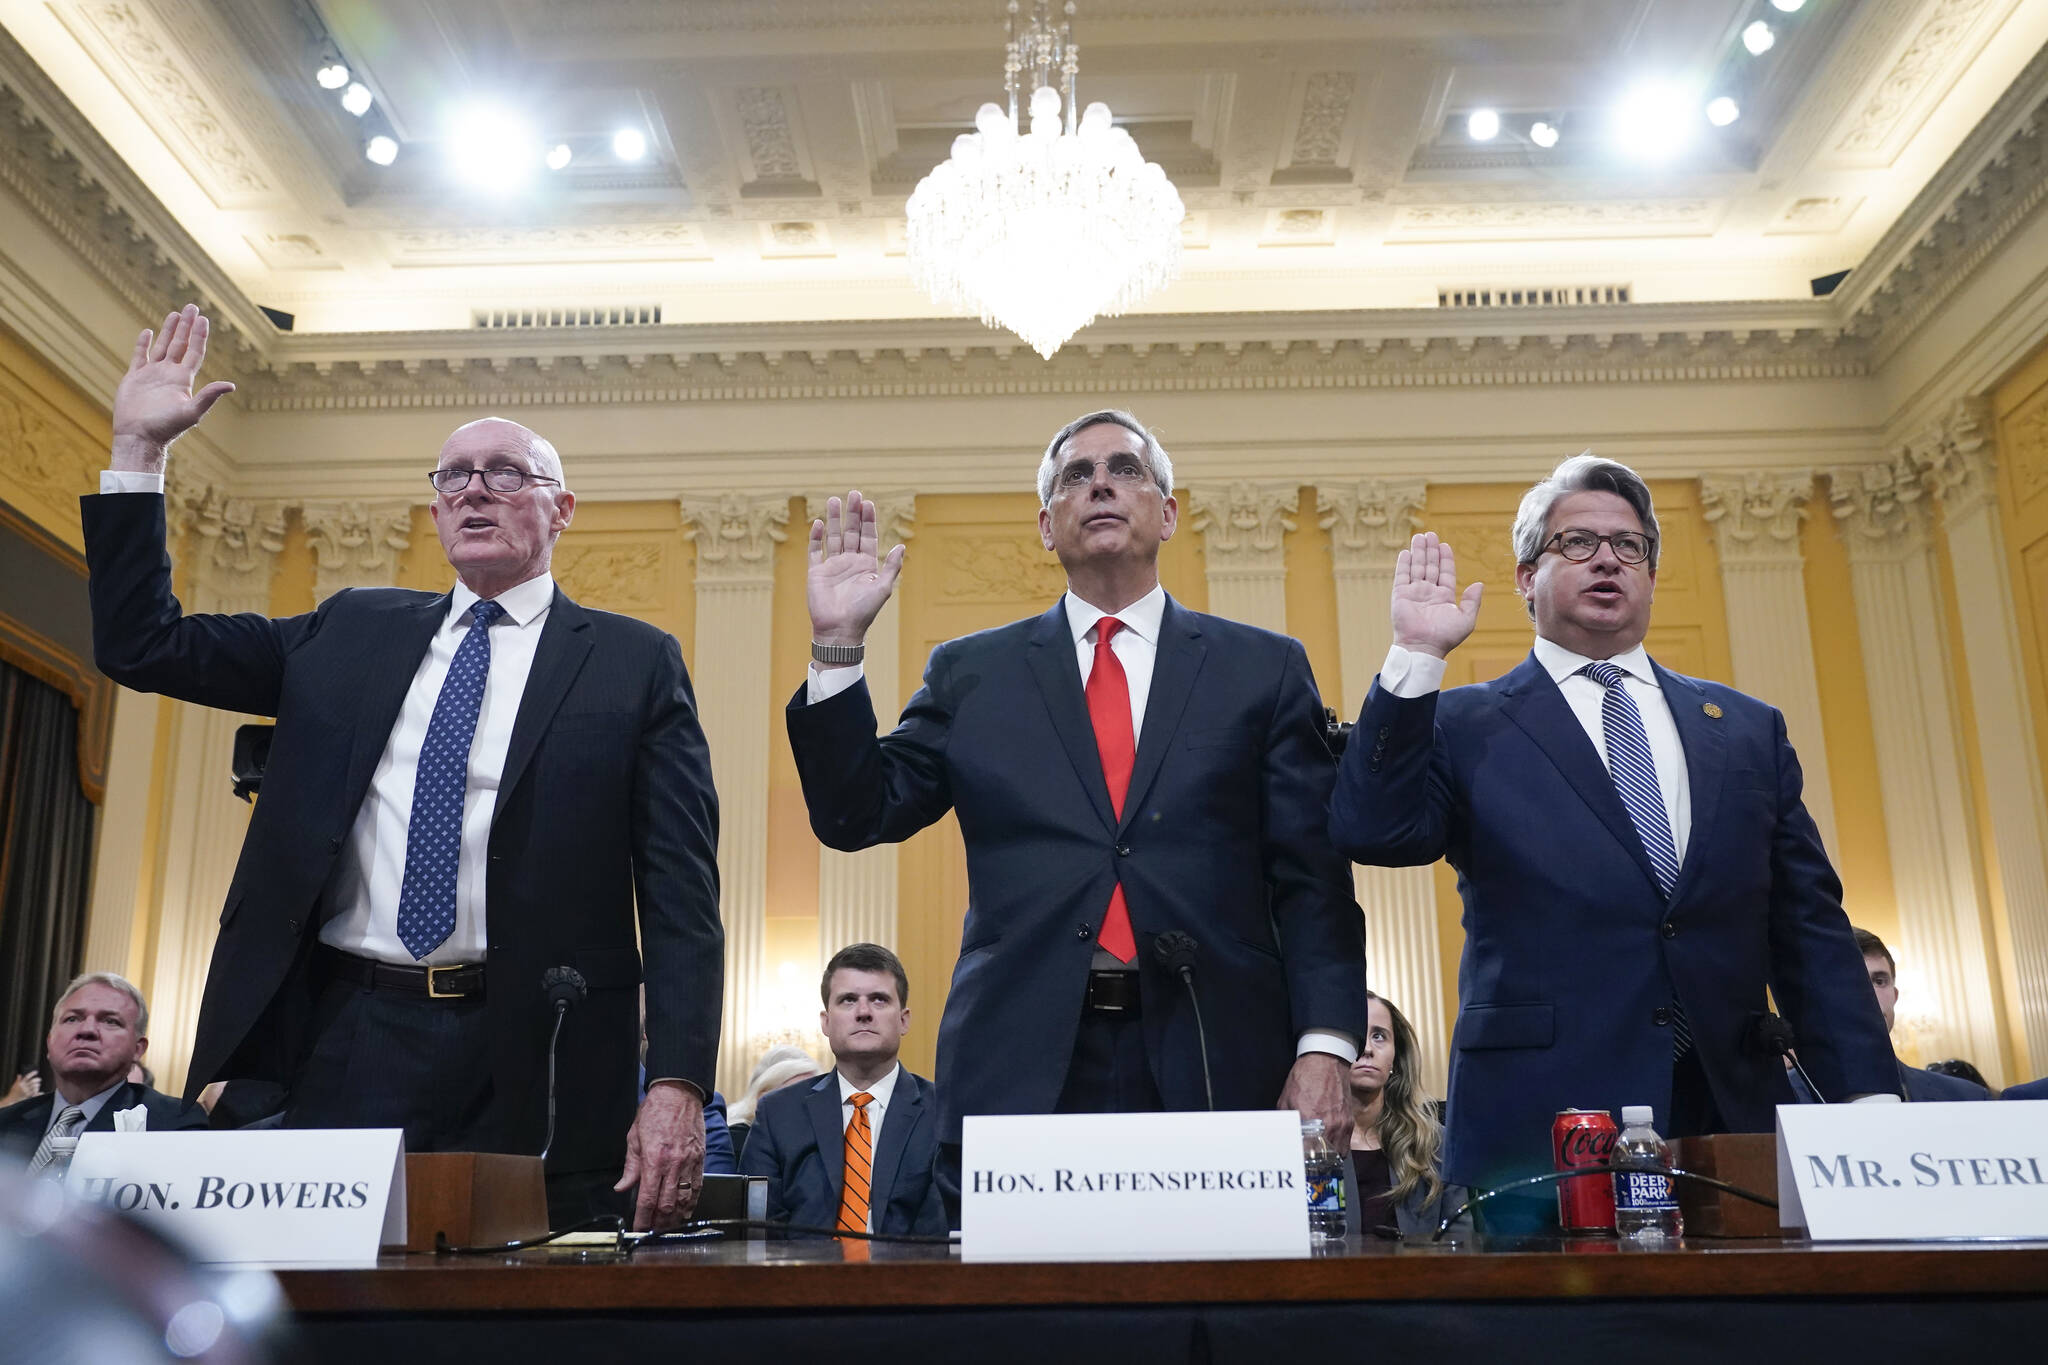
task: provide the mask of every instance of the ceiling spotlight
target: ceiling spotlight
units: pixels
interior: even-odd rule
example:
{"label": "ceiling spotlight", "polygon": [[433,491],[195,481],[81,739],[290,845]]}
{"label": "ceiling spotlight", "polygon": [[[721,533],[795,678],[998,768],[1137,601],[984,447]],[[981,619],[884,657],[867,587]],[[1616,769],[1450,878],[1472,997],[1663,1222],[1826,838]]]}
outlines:
{"label": "ceiling spotlight", "polygon": [[391,136],[378,135],[369,139],[364,148],[364,156],[374,164],[381,166],[389,166],[396,160],[399,148],[397,143]]}
{"label": "ceiling spotlight", "polygon": [[572,149],[565,143],[556,145],[547,153],[546,160],[547,168],[551,171],[560,171],[569,165],[573,156]]}
{"label": "ceiling spotlight", "polygon": [[629,162],[637,162],[646,155],[647,145],[645,135],[635,128],[624,128],[616,132],[612,140],[612,151],[619,160]]}
{"label": "ceiling spotlight", "polygon": [[1556,145],[1560,136],[1558,128],[1549,122],[1538,121],[1531,124],[1529,131],[1529,139],[1537,146],[1548,149]]}
{"label": "ceiling spotlight", "polygon": [[1803,7],[1805,0],[1771,0],[1772,6],[1783,13],[1795,13]]}
{"label": "ceiling spotlight", "polygon": [[322,63],[316,71],[316,82],[322,89],[337,90],[348,84],[351,75],[349,67],[337,56],[329,54],[322,58]]}
{"label": "ceiling spotlight", "polygon": [[341,97],[341,104],[346,111],[355,116],[360,117],[367,113],[372,106],[374,98],[368,87],[358,82],[349,85]]}
{"label": "ceiling spotlight", "polygon": [[1500,119],[1498,113],[1491,109],[1480,109],[1472,112],[1468,117],[1467,126],[1468,136],[1475,141],[1483,142],[1492,140],[1500,131]]}
{"label": "ceiling spotlight", "polygon": [[1698,115],[1695,93],[1673,84],[1649,83],[1632,88],[1613,109],[1613,137],[1621,149],[1634,158],[1647,161],[1667,160],[1683,148],[1692,134]]}
{"label": "ceiling spotlight", "polygon": [[1742,41],[1747,50],[1753,55],[1761,55],[1771,49],[1776,41],[1776,35],[1768,22],[1759,19],[1747,26],[1742,32]]}
{"label": "ceiling spotlight", "polygon": [[1740,116],[1740,108],[1732,97],[1722,96],[1709,102],[1705,111],[1708,121],[1716,127],[1725,127],[1736,121]]}
{"label": "ceiling spotlight", "polygon": [[446,149],[451,169],[462,180],[481,189],[502,192],[519,187],[543,160],[542,146],[527,124],[513,111],[494,104],[480,103],[462,107],[449,124]]}

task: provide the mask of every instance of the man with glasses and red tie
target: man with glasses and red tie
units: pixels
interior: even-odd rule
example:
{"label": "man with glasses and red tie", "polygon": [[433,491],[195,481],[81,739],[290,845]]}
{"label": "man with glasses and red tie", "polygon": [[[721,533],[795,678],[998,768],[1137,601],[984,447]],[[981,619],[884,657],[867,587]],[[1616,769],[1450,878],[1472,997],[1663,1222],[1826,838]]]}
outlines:
{"label": "man with glasses and red tie", "polygon": [[[1425,532],[1398,556],[1392,604],[1395,643],[1367,699],[1343,762],[1330,816],[1333,841],[1358,862],[1401,867],[1447,858],[1459,874],[1466,934],[1447,1111],[1446,1180],[1485,1188],[1550,1169],[1549,1124],[1558,1110],[1650,1104],[1663,1136],[1773,1130],[1775,1105],[1793,1101],[1779,1056],[1760,1036],[1767,989],[1796,1032],[1798,1052],[1829,1099],[1897,1098],[1898,1083],[1884,1029],[1841,903],[1841,887],[1801,800],[1802,776],[1778,710],[1731,688],[1669,672],[1644,651],[1658,566],[1658,526],[1647,485],[1628,467],[1586,454],[1567,460],[1523,498],[1513,529],[1517,586],[1537,630],[1532,655],[1499,680],[1440,692],[1446,657],[1476,625],[1481,585],[1459,591],[1452,548]],[[1541,1190],[1509,1222],[1556,1203]]]}
{"label": "man with glasses and red tie", "polygon": [[[938,1033],[937,1076],[945,1182],[967,1114],[1200,1110],[1254,1108],[1280,1105],[1323,1120],[1341,1147],[1350,1129],[1347,1074],[1366,1024],[1363,924],[1346,869],[1326,838],[1323,814],[1334,776],[1321,703],[1299,641],[1180,607],[1159,585],[1157,556],[1178,525],[1170,458],[1132,415],[1104,410],[1074,420],[1053,437],[1039,465],[1039,536],[1067,572],[1069,591],[1043,615],[939,645],[895,731],[880,738],[861,667],[866,632],[894,588],[904,549],[879,562],[874,507],[852,492],[811,527],[808,591],[815,665],[785,717],[814,830],[826,845],[848,851],[906,839],[953,809],[965,843],[970,893],[958,962]],[[1191,937],[1207,1054],[1186,989],[1157,950],[1169,931]]]}
{"label": "man with glasses and red tie", "polygon": [[[492,417],[456,429],[431,472],[433,521],[456,581],[449,593],[349,589],[296,618],[185,614],[173,595],[162,488],[169,447],[233,387],[217,381],[194,392],[208,321],[190,306],[141,336],[113,403],[113,465],[83,506],[98,665],[124,686],[277,720],[266,774],[221,918],[188,1071],[188,1095],[219,1078],[284,1086],[286,1127],[403,1127],[408,1151],[546,1152],[551,1213],[557,1222],[587,1218],[630,1188],[636,1225],[676,1222],[695,1204],[719,1026],[723,944],[715,857],[717,810],[706,746],[676,640],[646,623],[578,606],[551,579],[551,549],[576,507],[553,446],[522,426]],[[555,1129],[549,1146],[549,1045],[556,1019],[541,980],[554,967],[572,971],[574,1004],[559,1026]],[[635,1109],[644,959],[648,1095]]]}

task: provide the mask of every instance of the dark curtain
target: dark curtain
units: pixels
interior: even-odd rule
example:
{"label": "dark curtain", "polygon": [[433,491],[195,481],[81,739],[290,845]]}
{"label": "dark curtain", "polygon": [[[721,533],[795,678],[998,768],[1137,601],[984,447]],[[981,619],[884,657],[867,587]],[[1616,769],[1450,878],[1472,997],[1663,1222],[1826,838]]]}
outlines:
{"label": "dark curtain", "polygon": [[59,992],[78,969],[83,948],[96,809],[80,786],[77,749],[78,715],[66,694],[12,666],[0,662],[0,1072],[1,1091],[21,1069],[44,1065],[44,1038]]}

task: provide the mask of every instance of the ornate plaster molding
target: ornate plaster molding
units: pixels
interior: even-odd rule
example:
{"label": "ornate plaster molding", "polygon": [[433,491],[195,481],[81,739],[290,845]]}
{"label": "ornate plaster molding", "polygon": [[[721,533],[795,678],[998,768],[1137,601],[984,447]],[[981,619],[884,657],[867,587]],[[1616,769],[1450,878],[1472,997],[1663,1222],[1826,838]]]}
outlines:
{"label": "ornate plaster molding", "polygon": [[1703,476],[1699,481],[1703,514],[1712,527],[1723,563],[1799,563],[1804,561],[1798,537],[1814,490],[1812,470],[1761,470]]}
{"label": "ornate plaster molding", "polygon": [[1426,480],[1368,480],[1317,489],[1317,506],[1320,526],[1329,531],[1332,557],[1337,570],[1381,569],[1391,565],[1391,557],[1408,545],[1413,533],[1421,527],[1421,512],[1427,498]]}
{"label": "ornate plaster molding", "polygon": [[316,596],[323,598],[344,587],[389,584],[395,579],[399,557],[411,544],[412,505],[404,502],[320,501],[305,503],[300,510],[307,536],[316,558]]}
{"label": "ornate plaster molding", "polygon": [[218,486],[181,471],[175,461],[166,470],[167,521],[173,533],[185,533],[187,549],[196,552],[194,565],[198,589],[194,606],[214,611],[268,611],[270,588],[285,541],[288,504],[279,500],[255,500],[230,496]]}
{"label": "ornate plaster molding", "polygon": [[1203,535],[1208,575],[1212,581],[1220,576],[1235,574],[1263,575],[1284,571],[1284,537],[1297,526],[1292,515],[1299,502],[1299,487],[1291,483],[1242,481],[1206,489],[1191,490],[1194,512],[1194,528]]}
{"label": "ornate plaster molding", "polygon": [[1881,463],[1834,466],[1827,469],[1830,509],[1850,559],[1889,558],[1921,551],[1927,544],[1929,502],[1926,489],[1910,459],[1902,455]]}
{"label": "ornate plaster molding", "polygon": [[1906,454],[1928,490],[1941,506],[1945,523],[1951,523],[1995,501],[1994,426],[1987,398],[1971,397],[1958,400],[1940,420],[1907,446]]}
{"label": "ornate plaster molding", "polygon": [[729,492],[705,497],[685,497],[679,500],[687,537],[697,545],[697,578],[699,582],[755,583],[773,580],[775,545],[785,540],[789,509],[788,497]]}

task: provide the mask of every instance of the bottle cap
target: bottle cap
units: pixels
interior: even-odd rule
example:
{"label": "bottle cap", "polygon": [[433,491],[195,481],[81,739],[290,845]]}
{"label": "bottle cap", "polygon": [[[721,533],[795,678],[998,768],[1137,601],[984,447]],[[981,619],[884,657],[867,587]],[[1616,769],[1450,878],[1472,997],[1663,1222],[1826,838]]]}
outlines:
{"label": "bottle cap", "polygon": [[1303,1135],[1314,1134],[1321,1135],[1325,1128],[1323,1120],[1315,1118],[1313,1119],[1303,1119],[1300,1125]]}
{"label": "bottle cap", "polygon": [[1623,1127],[1653,1126],[1653,1107],[1648,1105],[1629,1105],[1621,1109]]}

